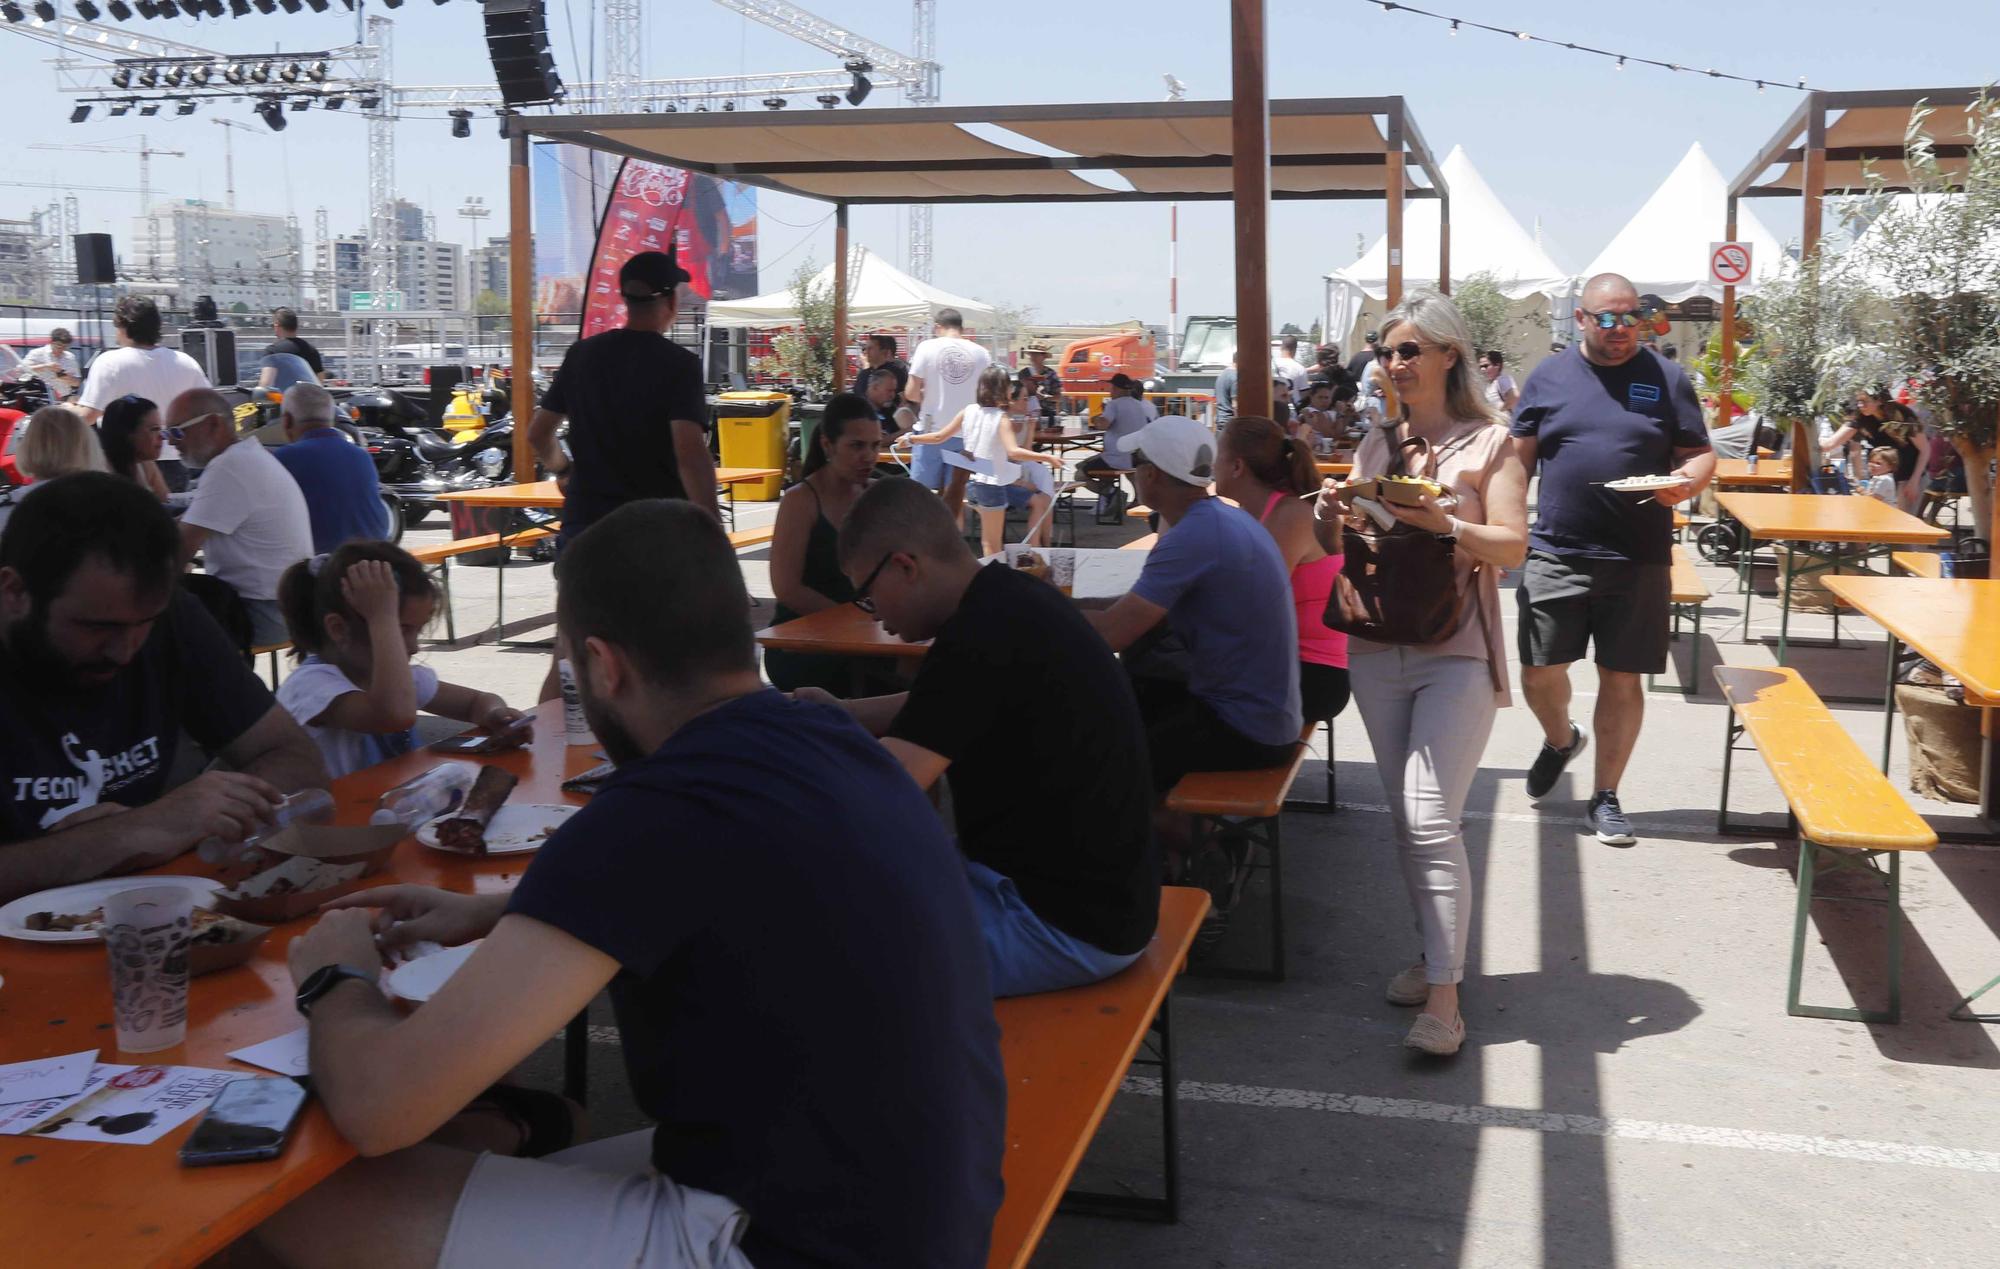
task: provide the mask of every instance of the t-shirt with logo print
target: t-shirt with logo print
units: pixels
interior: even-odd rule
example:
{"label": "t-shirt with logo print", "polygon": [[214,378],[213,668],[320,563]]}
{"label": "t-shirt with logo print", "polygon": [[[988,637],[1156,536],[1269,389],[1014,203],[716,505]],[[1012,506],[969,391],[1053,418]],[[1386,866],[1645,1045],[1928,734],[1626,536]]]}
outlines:
{"label": "t-shirt with logo print", "polygon": [[179,590],[132,662],[112,681],[98,688],[53,684],[46,673],[0,646],[0,823],[0,842],[38,837],[73,814],[107,802],[138,808],[161,797],[183,731],[206,750],[217,750],[241,736],[273,707],[273,697],[199,602]]}
{"label": "t-shirt with logo print", "polygon": [[946,336],[926,340],[917,346],[910,363],[910,375],[923,381],[923,399],[919,410],[924,420],[919,431],[936,431],[950,423],[963,409],[975,403],[979,376],[992,364],[991,354],[983,347],[962,337]]}

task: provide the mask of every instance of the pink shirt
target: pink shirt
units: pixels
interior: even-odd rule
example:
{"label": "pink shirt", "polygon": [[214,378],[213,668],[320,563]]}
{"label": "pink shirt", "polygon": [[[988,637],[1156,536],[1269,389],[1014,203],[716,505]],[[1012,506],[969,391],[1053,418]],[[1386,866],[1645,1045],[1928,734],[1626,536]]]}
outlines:
{"label": "pink shirt", "polygon": [[[1330,555],[1295,567],[1290,575],[1295,601],[1299,639],[1299,657],[1302,662],[1344,668],[1348,666],[1348,636],[1325,626],[1324,615],[1343,564],[1343,555]],[[1259,519],[1264,523],[1286,494],[1275,490]]]}

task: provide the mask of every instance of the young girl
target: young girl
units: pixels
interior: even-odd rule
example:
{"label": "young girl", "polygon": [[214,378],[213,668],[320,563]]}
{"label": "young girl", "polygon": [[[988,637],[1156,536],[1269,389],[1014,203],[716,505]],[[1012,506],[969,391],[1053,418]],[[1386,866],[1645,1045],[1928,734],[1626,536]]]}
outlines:
{"label": "young girl", "polygon": [[1039,517],[1049,502],[1047,495],[1013,487],[1018,474],[1017,463],[1042,463],[1059,468],[1061,460],[1052,454],[1039,453],[1021,446],[1007,411],[1012,386],[1007,370],[991,365],[979,377],[974,405],[968,406],[940,430],[903,437],[911,444],[937,444],[965,432],[964,455],[985,465],[995,474],[972,473],[967,495],[980,516],[983,555],[997,555],[1003,547],[1005,517],[1010,505],[1026,505],[1031,522]]}
{"label": "young girl", "polygon": [[354,541],[324,555],[293,565],[281,578],[278,597],[300,664],[281,686],[276,698],[315,740],[334,779],[405,753],[415,746],[415,716],[420,709],[497,732],[524,716],[493,694],[439,681],[433,669],[411,664],[420,632],[433,618],[438,596],[429,576],[410,554],[387,543]]}
{"label": "young girl", "polygon": [[1897,450],[1885,445],[1873,448],[1868,452],[1867,480],[1857,491],[1874,497],[1892,506],[1899,506],[1899,494],[1895,474],[1898,468],[1899,456]]}

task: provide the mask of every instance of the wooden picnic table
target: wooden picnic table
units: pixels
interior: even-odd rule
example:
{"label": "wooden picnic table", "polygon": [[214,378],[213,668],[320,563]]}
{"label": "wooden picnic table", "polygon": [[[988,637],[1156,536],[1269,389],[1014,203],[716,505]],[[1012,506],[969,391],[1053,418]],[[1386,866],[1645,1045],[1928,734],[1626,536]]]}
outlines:
{"label": "wooden picnic table", "polygon": [[1789,490],[1792,478],[1789,464],[1773,461],[1765,464],[1760,453],[1760,464],[1756,471],[1751,471],[1746,459],[1717,457],[1713,482],[1718,488],[1735,487],[1772,490]]}
{"label": "wooden picnic table", "polygon": [[[1895,545],[1931,545],[1949,538],[1950,533],[1869,496],[1728,491],[1717,495],[1718,506],[1739,523],[1739,569],[1744,598],[1743,639],[1749,639],[1752,598],[1748,577],[1753,542],[1825,543],[1833,546],[1831,572],[1838,576],[1846,559],[1845,547],[1860,546],[1852,562],[1863,561],[1873,552]],[[1785,560],[1777,661],[1785,665],[1789,644],[1789,620],[1793,582],[1798,575],[1827,570],[1825,565],[1800,566],[1794,553]],[[1833,644],[1839,647],[1839,608],[1835,606]]]}
{"label": "wooden picnic table", "polygon": [[929,641],[913,643],[887,633],[877,619],[851,603],[845,603],[802,616],[757,632],[757,640],[767,649],[835,656],[858,656],[921,659],[928,651]]}
{"label": "wooden picnic table", "polygon": [[[561,510],[565,498],[554,479],[539,481],[460,491],[439,495],[439,500],[462,503],[469,506],[501,508],[519,510],[548,509]],[[718,485],[731,485],[752,482],[782,475],[777,469],[733,468],[716,468],[714,481]]]}
{"label": "wooden picnic table", "polygon": [[1354,464],[1351,458],[1344,460],[1325,458],[1315,460],[1315,465],[1320,475],[1325,476],[1343,477],[1348,475],[1352,472]]}
{"label": "wooden picnic table", "polygon": [[[316,1101],[309,1104],[291,1142],[278,1160],[198,1169],[181,1169],[176,1154],[195,1121],[146,1146],[9,1137],[6,1200],[0,1207],[0,1243],[6,1264],[86,1264],[98,1267],[199,1265],[352,1159],[354,1152]],[[44,944],[0,938],[0,1063],[62,1055],[96,1045],[107,1062],[178,1064],[269,1074],[227,1058],[228,1052],[286,1034],[305,1024],[295,1010],[285,949],[315,918],[309,917],[275,928],[250,963],[192,980],[186,1043],[160,1053],[126,1056],[116,1051],[105,953],[101,944]],[[512,800],[524,803],[581,803],[584,798],[562,792],[560,781],[599,763],[596,747],[566,745],[560,701],[538,707],[535,742],[524,750],[468,759],[505,767],[521,778]],[[409,838],[370,884],[409,882],[470,893],[506,892],[519,877],[532,855],[471,859],[428,849]],[[364,825],[382,793],[446,757],[420,750],[333,783],[337,824]],[[151,874],[214,874],[191,853]]]}
{"label": "wooden picnic table", "polygon": [[[1889,633],[1888,670],[1885,686],[1882,764],[1886,771],[1895,710],[1895,676],[1898,644],[1906,644],[1964,685],[1966,702],[1981,709],[1980,816],[1990,822],[1996,818],[1996,801],[2000,799],[2000,580],[1842,575],[1826,579],[1827,589],[1881,625]],[[1975,840],[1992,840],[1991,830],[1979,833]]]}

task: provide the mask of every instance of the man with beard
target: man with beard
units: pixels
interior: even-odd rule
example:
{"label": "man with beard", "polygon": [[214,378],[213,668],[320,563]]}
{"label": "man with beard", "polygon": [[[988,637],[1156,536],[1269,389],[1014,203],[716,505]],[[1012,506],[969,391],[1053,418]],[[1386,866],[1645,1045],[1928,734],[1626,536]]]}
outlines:
{"label": "man with beard", "polygon": [[[889,754],[839,708],[793,701],[761,683],[742,573],[718,523],[686,502],[658,500],[621,506],[571,542],[559,561],[558,626],[591,727],[619,768],[595,796],[546,841],[511,894],[464,895],[410,885],[370,890],[336,903],[289,951],[301,1009],[309,1013],[313,1084],[334,1122],[363,1156],[270,1219],[256,1235],[285,1265],[608,1265],[791,1269],[823,1265],[965,1269],[984,1265],[1001,1190],[1005,1095],[985,956],[959,858],[928,802]],[[427,1141],[449,1122],[461,1145],[470,1102],[609,986],[635,1098],[654,1128],[528,1159]],[[384,951],[418,939],[481,944],[450,983],[415,1014],[401,1013],[375,985]],[[532,1130],[492,1148],[540,1152]]]}
{"label": "man with beard", "polygon": [[[264,687],[199,603],[176,586],[179,541],[173,521],[145,488],[109,474],[85,473],[50,481],[16,509],[0,539],[0,846],[0,901],[45,888],[148,867],[170,860],[210,836],[234,843],[258,829],[288,790],[326,784],[325,770],[311,741]],[[233,769],[210,771],[169,792],[166,787],[182,732]]]}

